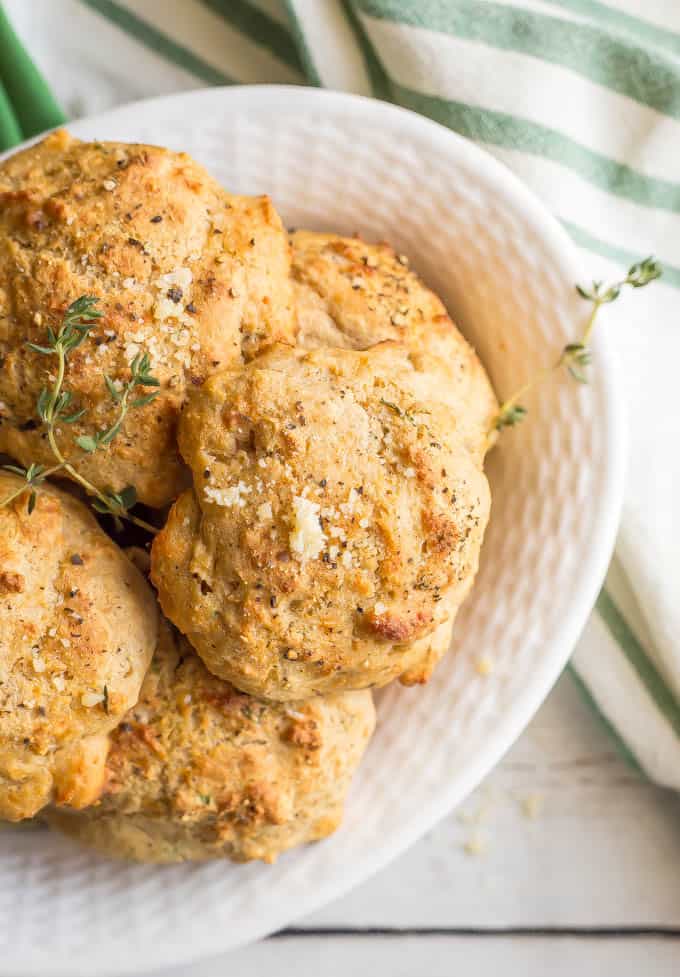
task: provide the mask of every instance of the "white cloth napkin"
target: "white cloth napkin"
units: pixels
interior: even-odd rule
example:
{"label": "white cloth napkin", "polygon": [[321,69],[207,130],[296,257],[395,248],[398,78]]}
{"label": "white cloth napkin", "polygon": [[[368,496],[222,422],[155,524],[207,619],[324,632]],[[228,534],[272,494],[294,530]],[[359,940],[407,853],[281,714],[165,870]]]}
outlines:
{"label": "white cloth napkin", "polygon": [[680,788],[680,505],[680,404],[677,393],[680,352],[680,2],[670,0],[316,0],[4,0],[7,13],[68,114],[75,118],[138,98],[211,84],[267,82],[310,83],[386,98],[422,112],[472,138],[517,173],[557,215],[582,251],[585,278],[617,279],[630,263],[653,252],[665,266],[664,278],[643,291],[624,295],[602,325],[616,334],[628,411],[630,452],[625,508],[615,559],[603,593],[572,659],[583,687],[632,760],[651,777],[664,784]]}

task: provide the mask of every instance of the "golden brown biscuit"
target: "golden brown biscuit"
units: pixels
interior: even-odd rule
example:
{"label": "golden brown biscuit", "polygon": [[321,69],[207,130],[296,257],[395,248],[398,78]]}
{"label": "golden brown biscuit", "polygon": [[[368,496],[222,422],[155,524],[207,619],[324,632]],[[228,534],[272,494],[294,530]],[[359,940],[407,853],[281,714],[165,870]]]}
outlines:
{"label": "golden brown biscuit", "polygon": [[[98,296],[104,316],[87,341],[70,355],[65,383],[87,415],[60,436],[63,453],[98,487],[118,490],[133,484],[141,501],[157,508],[175,499],[186,480],[176,448],[176,419],[187,389],[215,371],[247,360],[272,340],[290,338],[292,327],[289,244],[270,199],[233,196],[225,192],[190,156],[143,144],[83,143],[60,131],[0,164],[0,449],[23,462],[51,463],[51,455],[35,422],[37,398],[56,362],[27,349],[26,340],[44,345],[48,327],[57,328],[67,306],[81,295]],[[123,382],[129,378],[129,363],[142,349],[150,352],[153,374],[161,380],[161,394],[150,404],[134,411],[109,450],[89,457],[73,445],[73,437],[105,428],[115,416],[103,374]]]}
{"label": "golden brown biscuit", "polygon": [[114,733],[107,765],[107,787],[100,803],[79,814],[51,811],[46,816],[51,825],[109,855],[141,861],[162,862],[224,858],[273,862],[278,854],[296,845],[326,837],[339,826],[350,781],[374,729],[375,717],[370,692],[357,692],[283,706],[248,697],[210,674],[183,638],[163,622],[159,645],[137,704]]}
{"label": "golden brown biscuit", "polygon": [[414,370],[422,380],[422,391],[426,399],[437,399],[449,405],[455,414],[458,429],[465,434],[469,450],[481,461],[494,436],[489,434],[498,403],[485,371],[474,351],[452,322],[442,302],[411,270],[406,256],[398,254],[387,244],[369,244],[359,239],[301,230],[291,234],[298,344],[307,348],[330,347],[365,349],[385,340],[401,341],[407,346]]}
{"label": "golden brown biscuit", "polygon": [[[321,346],[362,349],[384,340],[399,340],[408,346],[419,398],[436,398],[455,411],[457,427],[480,465],[496,437],[491,423],[499,405],[487,376],[474,351],[453,324],[439,298],[410,270],[407,256],[395,252],[387,243],[372,245],[359,239],[302,230],[291,233],[292,253],[298,344],[311,349]],[[449,607],[450,621],[417,643],[422,655],[417,664],[399,676],[403,684],[425,683],[450,645],[453,620],[463,596],[459,593]]]}
{"label": "golden brown biscuit", "polygon": [[[150,587],[115,544],[101,530],[88,509],[66,492],[44,485],[38,489],[34,511],[29,516],[25,494],[0,510],[0,817],[13,821],[32,816],[49,802],[80,807],[92,802],[102,788],[108,733],[135,702],[156,643],[158,614]],[[23,483],[14,476],[0,471],[0,502]]]}
{"label": "golden brown biscuit", "polygon": [[180,424],[180,449],[194,476],[194,489],[181,495],[152,548],[152,576],[165,612],[186,636],[212,671],[251,694],[282,700],[305,698],[314,694],[382,685],[430,659],[430,642],[421,642],[451,617],[472,583],[489,509],[488,484],[447,406],[415,399],[413,383],[417,377],[406,348],[395,343],[383,343],[366,352],[322,349],[311,351],[278,346],[240,371],[216,374],[190,396]]}

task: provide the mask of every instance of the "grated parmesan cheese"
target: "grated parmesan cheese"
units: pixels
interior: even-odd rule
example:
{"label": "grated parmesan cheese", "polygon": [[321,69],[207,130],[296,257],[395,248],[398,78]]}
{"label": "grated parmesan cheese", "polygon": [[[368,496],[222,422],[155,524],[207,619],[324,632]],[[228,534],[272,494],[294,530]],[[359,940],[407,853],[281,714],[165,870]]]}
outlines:
{"label": "grated parmesan cheese", "polygon": [[[189,297],[188,292],[193,280],[193,274],[190,268],[180,267],[172,271],[162,275],[153,283],[160,293],[154,305],[154,318],[161,324],[173,319],[189,329],[193,326],[193,318],[185,312],[184,305]],[[185,328],[180,334],[181,340],[175,340],[175,345],[182,346],[188,345],[190,340],[190,334]],[[166,294],[172,289],[179,289],[182,298],[182,302],[175,301]],[[184,354],[175,354],[175,358],[184,359]],[[188,365],[188,358],[184,365]]]}
{"label": "grated parmesan cheese", "polygon": [[271,504],[269,502],[265,502],[260,505],[257,510],[257,514],[259,519],[263,520],[271,520],[273,517],[273,512]]}
{"label": "grated parmesan cheese", "polygon": [[320,505],[299,495],[293,499],[294,517],[294,527],[289,537],[290,550],[303,560],[317,558],[323,547],[326,538],[319,521]]}
{"label": "grated parmesan cheese", "polygon": [[237,485],[222,489],[216,487],[208,486],[204,487],[204,494],[206,498],[220,506],[225,507],[230,507],[237,506],[242,509],[245,505],[245,499],[242,497],[252,492],[251,488],[240,480]]}
{"label": "grated parmesan cheese", "polygon": [[160,289],[165,289],[173,287],[178,287],[184,290],[190,286],[193,280],[193,274],[190,268],[180,267],[173,271],[160,276],[160,277],[155,283],[156,287]]}
{"label": "grated parmesan cheese", "polygon": [[360,496],[353,487],[349,493],[347,501],[344,503],[340,503],[339,508],[342,513],[349,516],[353,514],[356,502]]}
{"label": "grated parmesan cheese", "polygon": [[521,804],[523,813],[526,818],[533,820],[537,819],[542,812],[544,805],[544,798],[542,794],[534,792],[523,798]]}

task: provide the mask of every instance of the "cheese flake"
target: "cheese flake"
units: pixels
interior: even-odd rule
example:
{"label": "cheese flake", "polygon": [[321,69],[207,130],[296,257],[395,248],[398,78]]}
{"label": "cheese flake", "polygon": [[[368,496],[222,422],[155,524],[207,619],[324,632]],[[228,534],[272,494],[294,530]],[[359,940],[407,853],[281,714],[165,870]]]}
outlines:
{"label": "cheese flake", "polygon": [[302,496],[293,497],[294,525],[289,537],[289,544],[291,551],[303,561],[317,558],[324,545],[326,538],[319,521],[320,505]]}
{"label": "cheese flake", "polygon": [[268,502],[264,502],[259,506],[257,510],[257,514],[259,519],[265,521],[271,520],[273,517],[273,512],[271,504]]}
{"label": "cheese flake", "polygon": [[204,494],[207,499],[222,507],[231,507],[236,506],[242,509],[245,505],[245,500],[244,496],[249,495],[252,489],[240,480],[236,485],[222,489],[208,485],[204,489]]}

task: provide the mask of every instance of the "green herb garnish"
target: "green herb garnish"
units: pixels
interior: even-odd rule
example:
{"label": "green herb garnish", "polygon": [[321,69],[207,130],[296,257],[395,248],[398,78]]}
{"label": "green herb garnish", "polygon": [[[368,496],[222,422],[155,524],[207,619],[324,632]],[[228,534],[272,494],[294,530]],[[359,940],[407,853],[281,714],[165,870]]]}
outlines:
{"label": "green herb garnish", "polygon": [[[29,514],[34,510],[36,499],[36,488],[52,474],[63,471],[82,486],[93,500],[92,504],[96,511],[112,516],[118,529],[122,527],[121,519],[125,519],[152,533],[157,531],[155,527],[129,512],[136,502],[136,490],[130,485],[120,492],[102,491],[81,475],[73,465],[66,460],[57,442],[56,431],[57,425],[72,425],[86,415],[87,408],[75,409],[71,392],[64,389],[65,369],[69,354],[83,343],[102,315],[97,306],[97,297],[83,295],[67,308],[57,333],[48,325],[46,345],[30,342],[26,344],[33,352],[58,359],[56,377],[51,387],[42,389],[36,403],[36,411],[44,427],[48,443],[56,461],[55,465],[47,469],[40,465],[32,464],[27,468],[9,465],[3,467],[25,479],[22,486],[0,502],[0,508],[5,507],[25,492],[29,492],[28,507]],[[107,448],[117,436],[130,409],[145,406],[157,396],[158,391],[132,396],[140,387],[159,387],[159,380],[150,374],[150,360],[147,353],[139,353],[130,363],[131,378],[124,384],[105,376],[104,381],[113,402],[118,408],[114,422],[105,430],[92,435],[82,435],[75,438],[74,443],[88,454]]]}
{"label": "green herb garnish", "polygon": [[577,293],[584,299],[592,303],[592,310],[582,336],[580,340],[567,344],[563,349],[558,359],[551,365],[541,370],[501,405],[494,419],[492,428],[499,431],[506,427],[515,426],[523,420],[528,410],[519,404],[519,400],[529,391],[535,387],[554,371],[565,367],[574,379],[582,383],[587,383],[587,376],[585,371],[591,360],[590,340],[600,308],[618,299],[625,285],[636,289],[645,286],[662,276],[662,266],[651,256],[629,267],[626,278],[608,285],[595,280],[589,289],[577,284]]}

